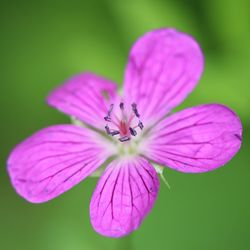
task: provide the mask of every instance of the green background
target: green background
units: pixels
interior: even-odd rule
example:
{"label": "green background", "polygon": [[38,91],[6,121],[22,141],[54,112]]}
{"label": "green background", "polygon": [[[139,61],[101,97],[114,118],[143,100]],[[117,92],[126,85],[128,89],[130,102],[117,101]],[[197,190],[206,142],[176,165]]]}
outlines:
{"label": "green background", "polygon": [[[105,1],[80,0],[62,1],[8,1],[0,2],[0,107],[1,111],[0,130],[0,250],[85,250],[142,249],[197,250],[250,249],[250,165],[250,130],[249,27],[249,2],[239,0],[173,1],[128,1],[121,0]],[[171,191],[162,184],[156,205],[138,231],[123,239],[111,239],[100,236],[91,227],[88,208],[92,192],[96,184],[97,178],[89,178],[59,197],[45,204],[30,204],[18,196],[10,184],[6,171],[6,159],[11,149],[22,140],[34,132],[49,125],[69,122],[69,118],[45,105],[45,97],[53,88],[69,77],[83,71],[92,71],[105,76],[121,84],[129,50],[133,42],[145,32],[157,28],[170,26],[191,34],[199,41],[204,52],[206,62],[204,74],[197,88],[179,108],[182,108],[203,103],[216,102],[228,105],[238,113],[243,123],[244,128],[242,148],[233,160],[224,167],[206,174],[184,174],[167,169],[165,173],[171,186]]]}

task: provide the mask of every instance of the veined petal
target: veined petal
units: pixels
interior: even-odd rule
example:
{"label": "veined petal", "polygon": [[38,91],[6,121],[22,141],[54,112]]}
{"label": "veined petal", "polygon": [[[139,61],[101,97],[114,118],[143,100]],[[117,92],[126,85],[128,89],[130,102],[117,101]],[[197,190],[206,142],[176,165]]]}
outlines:
{"label": "veined petal", "polygon": [[96,170],[112,153],[112,148],[106,140],[101,138],[98,134],[88,129],[70,125],[56,125],[41,130],[19,144],[11,153],[8,159],[8,170],[12,183],[18,194],[27,200],[34,203],[38,203],[47,201],[57,196],[71,188]]}
{"label": "veined petal", "polygon": [[146,123],[150,120],[154,121],[164,116],[172,109],[181,103],[196,85],[203,71],[203,57],[201,49],[195,40],[190,36],[184,33],[179,32],[173,29],[159,29],[147,33],[139,39],[133,46],[130,53],[128,63],[125,74],[125,84],[124,88],[125,94],[125,99],[136,103],[142,115],[142,120]]}
{"label": "veined petal", "polygon": [[225,164],[237,153],[241,146],[242,128],[240,120],[234,112],[227,107],[219,104],[208,104],[187,109],[172,115],[157,124],[152,130],[144,145],[144,154],[153,161],[163,164],[182,172],[203,172],[210,171]]}
{"label": "veined petal", "polygon": [[97,232],[105,236],[112,237],[122,237],[137,229],[140,225],[145,216],[149,213],[154,203],[158,193],[159,186],[159,182],[157,174],[155,170],[148,161],[140,157],[129,159],[119,159],[111,163],[107,168],[103,175],[100,179],[92,197],[90,207],[90,216],[92,225]]}
{"label": "veined petal", "polygon": [[47,100],[48,104],[69,115],[77,118],[91,126],[103,130],[104,126],[104,116],[106,116],[108,110],[111,102],[116,98],[116,92],[117,88],[116,84],[99,76],[95,75],[91,73],[84,73],[77,75],[70,79],[64,84],[55,89],[48,97]]}

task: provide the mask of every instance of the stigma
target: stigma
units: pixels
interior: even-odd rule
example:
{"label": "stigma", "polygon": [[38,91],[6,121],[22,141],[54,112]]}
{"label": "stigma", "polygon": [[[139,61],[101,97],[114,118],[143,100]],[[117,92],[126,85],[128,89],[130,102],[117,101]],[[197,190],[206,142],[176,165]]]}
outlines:
{"label": "stigma", "polygon": [[138,132],[137,132],[139,127],[139,130],[143,130],[144,125],[140,119],[140,115],[138,111],[136,103],[132,103],[130,107],[126,107],[124,103],[122,101],[119,105],[119,107],[115,107],[115,105],[111,104],[106,117],[105,115],[104,119],[107,123],[105,127],[105,129],[106,133],[110,136],[117,136],[118,140],[121,142],[125,142],[131,140],[131,138],[137,136]]}

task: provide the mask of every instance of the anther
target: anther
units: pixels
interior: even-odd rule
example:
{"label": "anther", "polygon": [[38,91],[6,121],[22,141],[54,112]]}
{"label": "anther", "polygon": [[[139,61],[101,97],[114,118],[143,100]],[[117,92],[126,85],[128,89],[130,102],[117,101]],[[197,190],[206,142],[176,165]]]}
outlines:
{"label": "anther", "polygon": [[130,133],[131,135],[136,136],[137,134],[136,130],[130,127],[130,129],[129,127]]}
{"label": "anther", "polygon": [[111,133],[109,128],[107,124],[105,127],[105,129],[107,134],[110,135]]}
{"label": "anther", "polygon": [[120,132],[116,130],[117,131],[114,131],[110,132],[111,137],[112,136],[120,134]]}
{"label": "anther", "polygon": [[137,105],[134,103],[131,104],[132,108],[132,109],[136,116],[137,117],[139,118],[140,116],[137,109]]}
{"label": "anther", "polygon": [[104,120],[108,122],[111,122],[111,116],[110,118],[111,114],[112,110],[113,110],[114,104],[111,104],[109,109],[108,112],[107,116],[104,117]]}
{"label": "anther", "polygon": [[119,105],[121,110],[124,110],[124,103],[122,102],[121,101],[120,105]]}
{"label": "anther", "polygon": [[119,141],[124,142],[129,140],[131,139],[127,136],[125,136],[120,138],[119,137]]}
{"label": "anther", "polygon": [[110,108],[108,112],[108,117],[110,117],[112,111],[114,106],[114,104],[112,104],[111,103]]}
{"label": "anther", "polygon": [[105,118],[104,116],[104,120],[108,122],[111,122],[111,117],[110,116],[106,116]]}
{"label": "anther", "polygon": [[140,120],[138,124],[138,125],[141,130],[142,130],[144,126],[142,122]]}

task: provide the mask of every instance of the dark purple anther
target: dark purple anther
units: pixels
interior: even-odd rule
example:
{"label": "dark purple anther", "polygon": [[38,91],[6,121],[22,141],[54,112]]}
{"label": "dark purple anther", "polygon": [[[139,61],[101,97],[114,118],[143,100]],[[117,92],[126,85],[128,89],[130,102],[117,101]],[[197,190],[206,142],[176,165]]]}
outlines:
{"label": "dark purple anther", "polygon": [[139,119],[140,116],[137,110],[138,109],[134,110],[134,112],[137,118],[138,117]]}
{"label": "dark purple anther", "polygon": [[113,136],[121,133],[118,131],[113,131],[109,133],[111,134],[109,135]]}
{"label": "dark purple anther", "polygon": [[131,104],[132,108],[132,109],[136,116],[137,117],[139,118],[140,116],[137,109],[137,105],[134,103]]}
{"label": "dark purple anther", "polygon": [[124,103],[121,102],[120,105],[119,105],[121,110],[124,110]]}
{"label": "dark purple anther", "polygon": [[137,134],[136,130],[130,127],[129,129],[131,134],[131,135],[136,136]]}
{"label": "dark purple anther", "polygon": [[108,116],[106,116],[105,118],[104,116],[104,120],[108,122],[111,122],[111,118]]}
{"label": "dark purple anther", "polygon": [[110,115],[111,117],[111,113],[113,109],[114,105],[115,104],[111,104],[109,110],[108,111],[108,115],[104,117],[104,120],[108,122],[111,122],[112,121]]}
{"label": "dark purple anther", "polygon": [[144,127],[142,122],[140,121],[139,121],[138,125],[141,130],[144,128],[142,127]]}
{"label": "dark purple anther", "polygon": [[123,137],[118,139],[122,142],[124,142],[129,140],[131,139],[127,136],[125,136]]}
{"label": "dark purple anther", "polygon": [[112,104],[111,103],[110,108],[108,112],[108,117],[110,117],[112,111],[114,106],[114,104]]}
{"label": "dark purple anther", "polygon": [[137,107],[136,103],[132,103],[131,105],[133,109]]}
{"label": "dark purple anther", "polygon": [[110,135],[110,133],[111,133],[109,128],[107,124],[105,127],[105,129],[107,134]]}

